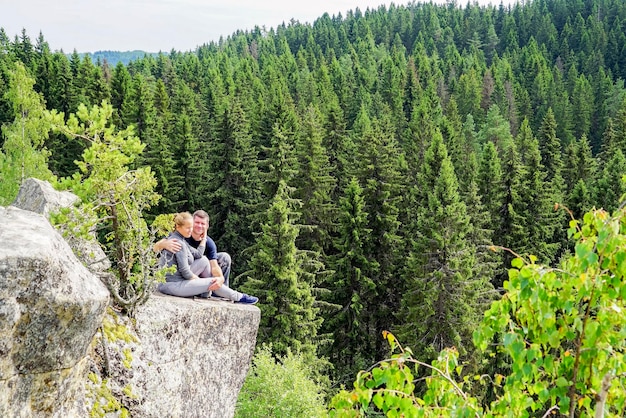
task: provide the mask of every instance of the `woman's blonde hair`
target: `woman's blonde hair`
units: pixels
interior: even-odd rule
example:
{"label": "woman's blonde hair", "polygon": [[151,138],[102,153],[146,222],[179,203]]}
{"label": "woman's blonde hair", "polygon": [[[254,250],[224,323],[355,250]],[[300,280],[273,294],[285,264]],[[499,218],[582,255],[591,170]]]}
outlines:
{"label": "woman's blonde hair", "polygon": [[183,226],[187,221],[192,221],[193,223],[193,218],[191,214],[188,212],[179,212],[181,213],[177,213],[174,217],[174,223],[175,227]]}

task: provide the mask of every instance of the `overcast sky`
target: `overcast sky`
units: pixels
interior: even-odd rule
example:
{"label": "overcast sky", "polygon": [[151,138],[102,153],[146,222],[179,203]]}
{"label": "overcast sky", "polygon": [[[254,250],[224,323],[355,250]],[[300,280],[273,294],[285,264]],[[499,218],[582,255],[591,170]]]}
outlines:
{"label": "overcast sky", "polygon": [[[93,52],[101,50],[114,50],[118,51],[141,50],[148,52],[168,52],[173,49],[183,52],[193,50],[199,45],[219,40],[220,36],[227,37],[237,30],[250,30],[256,26],[274,28],[284,22],[288,23],[292,18],[302,23],[311,23],[326,12],[331,16],[341,13],[345,17],[347,11],[358,8],[363,12],[368,8],[392,4],[390,0],[0,0],[0,25],[11,39],[25,29],[34,44],[41,31],[53,51],[60,50],[70,54],[75,48],[78,52]],[[508,4],[513,0],[477,0],[481,4]],[[408,4],[408,0],[395,0],[394,5]],[[468,0],[457,0],[464,7]],[[447,0],[435,0],[443,4]]]}

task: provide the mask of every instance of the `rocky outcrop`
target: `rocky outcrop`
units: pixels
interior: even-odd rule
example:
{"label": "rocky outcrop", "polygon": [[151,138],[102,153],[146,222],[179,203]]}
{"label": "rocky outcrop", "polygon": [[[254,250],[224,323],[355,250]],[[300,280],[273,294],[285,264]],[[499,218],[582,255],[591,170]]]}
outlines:
{"label": "rocky outcrop", "polygon": [[0,230],[0,417],[85,416],[84,379],[88,362],[85,355],[95,333],[101,323],[110,296],[104,285],[79,262],[68,245],[42,215],[12,207],[0,207],[0,218],[3,224]]}
{"label": "rocky outcrop", "polygon": [[[261,311],[257,307],[210,300],[179,298],[155,293],[145,305],[139,307],[131,320],[110,308],[108,290],[77,258],[68,244],[43,216],[57,205],[42,202],[55,201],[54,191],[36,181],[30,182],[31,198],[16,199],[16,204],[41,210],[40,214],[14,207],[0,208],[3,227],[0,231],[0,417],[83,417],[96,416],[119,417],[125,411],[134,417],[233,417],[238,394],[248,370],[254,350]],[[39,187],[45,198],[37,197]]]}
{"label": "rocky outcrop", "polygon": [[[105,318],[104,335],[99,334],[91,358],[109,358],[109,369],[105,369],[106,362],[99,361],[100,365],[91,380],[95,382],[91,387],[92,393],[96,393],[102,379],[106,378],[111,392],[120,403],[119,407],[128,410],[133,417],[193,417],[220,418],[233,416],[237,397],[246,376],[254,350],[261,311],[257,307],[222,301],[173,297],[156,293],[144,306],[139,308],[133,321],[112,312]],[[100,393],[99,405],[90,405],[91,410],[97,410],[105,401]]]}
{"label": "rocky outcrop", "polygon": [[[41,214],[48,219],[51,214],[59,211],[65,208],[71,208],[79,202],[79,197],[69,191],[57,191],[47,182],[33,178],[29,178],[23,181],[17,196],[11,206]],[[65,237],[77,257],[92,271],[105,271],[112,266],[110,261],[95,239],[95,233],[90,240],[73,236]]]}
{"label": "rocky outcrop", "polygon": [[62,208],[68,208],[78,203],[79,199],[75,194],[67,191],[58,191],[54,189],[50,183],[34,178],[29,178],[24,180],[19,190],[18,195],[11,206],[41,214],[47,219],[52,212],[58,211]]}

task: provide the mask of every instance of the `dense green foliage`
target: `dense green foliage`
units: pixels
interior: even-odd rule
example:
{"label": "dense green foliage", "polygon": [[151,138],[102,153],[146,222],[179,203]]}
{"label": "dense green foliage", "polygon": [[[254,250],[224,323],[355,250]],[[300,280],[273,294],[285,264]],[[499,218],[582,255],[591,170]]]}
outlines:
{"label": "dense green foliage", "polygon": [[[20,138],[16,125],[30,122],[25,113],[16,114],[15,62],[21,62],[45,108],[66,116],[107,103],[112,107],[109,123],[122,132],[131,127],[145,150],[128,164],[128,170],[151,169],[161,201],[142,207],[148,220],[163,213],[204,208],[211,216],[211,232],[220,249],[231,252],[234,262],[233,285],[259,294],[263,317],[260,338],[284,353],[293,350],[330,360],[333,384],[349,384],[357,371],[391,354],[380,333],[389,329],[414,349],[415,358],[432,361],[444,347],[455,345],[464,370],[477,370],[485,360],[502,375],[514,371],[504,351],[488,358],[472,344],[472,333],[489,304],[506,293],[513,253],[487,251],[492,246],[509,248],[522,256],[535,255],[538,265],[553,267],[576,250],[566,234],[568,218],[555,204],[566,205],[577,219],[592,208],[616,209],[626,186],[617,180],[626,172],[626,3],[620,0],[534,0],[511,6],[443,5],[413,3],[331,16],[323,15],[311,25],[295,22],[265,31],[258,28],[188,51],[141,56],[126,65],[52,51],[41,34],[34,44],[24,31],[12,40],[0,28],[0,143],[6,156]],[[46,137],[44,125],[23,156],[46,158],[51,175],[68,179],[83,172],[82,157],[89,143],[54,130]],[[17,154],[3,158],[2,177],[11,173],[11,183],[0,185],[15,191],[20,179]],[[484,390],[480,395],[491,401],[502,392]]]}
{"label": "dense green foliage", "polygon": [[[410,350],[399,347],[400,353],[378,364],[369,371],[359,373],[353,392],[343,391],[332,400],[331,417],[361,416],[372,410],[385,412],[386,416],[423,417],[457,416],[498,417],[548,416],[552,413],[567,416],[623,417],[626,411],[626,334],[626,320],[622,314],[626,306],[626,208],[623,203],[613,215],[603,210],[594,210],[585,214],[583,221],[570,221],[569,235],[576,241],[573,254],[565,259],[555,268],[536,263],[536,257],[514,258],[505,286],[506,293],[487,310],[473,337],[479,351],[504,353],[510,362],[510,370],[507,376],[496,373],[491,375],[480,370],[475,378],[464,372],[455,349],[443,349],[431,366],[415,359]],[[491,403],[481,403],[474,394],[471,387],[486,384],[497,394]],[[420,369],[427,369],[426,388],[420,396],[414,394],[414,376]],[[394,335],[386,334],[393,349],[397,346]],[[501,345],[492,345],[493,340],[502,341]]]}
{"label": "dense green foliage", "polygon": [[2,125],[2,133],[3,139],[0,151],[0,205],[8,205],[17,197],[19,186],[23,180],[29,177],[36,177],[43,180],[53,180],[54,177],[47,164],[48,153],[44,146],[44,142],[52,128],[55,113],[46,111],[41,95],[33,90],[34,80],[29,76],[21,63],[17,62],[14,69],[9,71],[9,87],[5,94],[5,98],[12,104],[15,119]]}
{"label": "dense green foliage", "polygon": [[323,388],[313,380],[314,373],[301,355],[290,353],[278,357],[274,354],[271,346],[262,346],[254,356],[251,368],[238,397],[237,406],[235,417],[241,418],[262,417],[319,418],[327,416],[323,396]]}
{"label": "dense green foliage", "polygon": [[86,229],[97,236],[112,264],[112,272],[98,273],[110,291],[116,306],[131,314],[137,306],[145,302],[152,292],[153,285],[164,273],[157,274],[156,256],[152,249],[152,240],[143,214],[161,197],[154,191],[156,181],[150,167],[145,166],[134,169],[129,168],[145,147],[134,134],[132,126],[120,131],[110,121],[113,111],[111,104],[104,102],[101,106],[93,106],[90,110],[81,104],[76,114],[71,114],[66,123],[55,124],[54,130],[62,133],[69,138],[77,138],[87,143],[81,160],[76,161],[80,171],[59,181],[58,187],[70,189],[81,199],[80,207],[65,209],[53,216],[53,220],[67,235],[81,236]]}

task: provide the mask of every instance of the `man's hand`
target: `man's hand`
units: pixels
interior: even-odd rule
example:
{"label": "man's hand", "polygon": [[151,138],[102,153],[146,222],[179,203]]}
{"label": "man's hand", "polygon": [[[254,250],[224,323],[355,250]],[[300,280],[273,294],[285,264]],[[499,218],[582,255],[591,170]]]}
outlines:
{"label": "man's hand", "polygon": [[176,253],[181,250],[182,246],[182,244],[176,239],[164,239],[161,245],[162,249],[165,249],[173,253]]}

